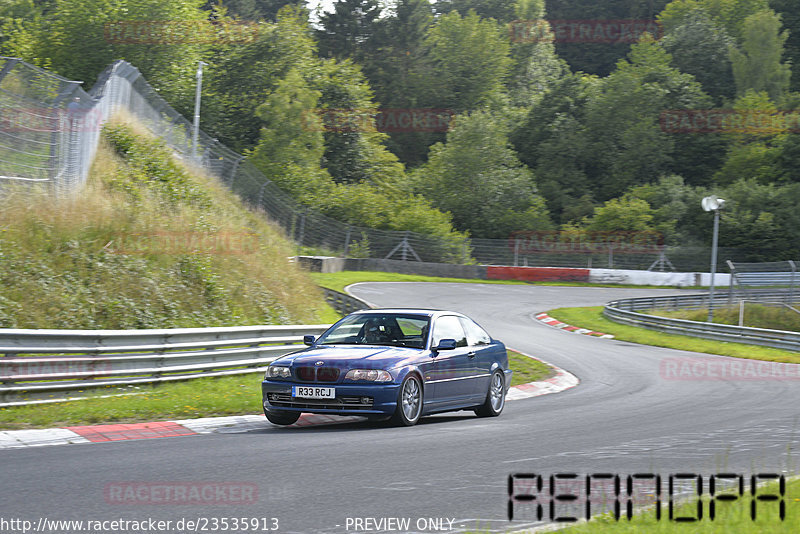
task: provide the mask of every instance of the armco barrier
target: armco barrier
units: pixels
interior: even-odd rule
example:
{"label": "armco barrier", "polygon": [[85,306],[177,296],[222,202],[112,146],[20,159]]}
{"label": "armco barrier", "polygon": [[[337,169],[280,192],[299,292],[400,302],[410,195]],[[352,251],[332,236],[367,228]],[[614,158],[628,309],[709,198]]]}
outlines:
{"label": "armco barrier", "polygon": [[487,266],[487,279],[498,280],[544,281],[568,281],[589,282],[590,269],[546,267],[522,267],[500,266]]}
{"label": "armco barrier", "polygon": [[102,387],[117,387],[202,377],[248,373],[263,370],[269,362],[282,355],[301,348],[302,335],[319,335],[328,325],[294,325],[290,326],[260,326],[143,330],[0,330],[0,405],[21,404],[71,396],[80,390]]}
{"label": "armco barrier", "polygon": [[340,314],[345,315],[363,309],[369,309],[370,307],[367,303],[350,295],[326,288],[322,288],[323,290],[326,301]]}
{"label": "armco barrier", "polygon": [[[694,309],[709,308],[709,294],[670,296],[623,299],[610,302],[604,307],[603,314],[608,318],[621,323],[667,333],[692,336],[706,339],[751,344],[789,350],[800,351],[800,333],[795,332],[736,326],[723,324],[693,321],[663,317],[642,313],[643,310],[662,309]],[[748,294],[747,299],[765,302],[789,302],[793,296],[787,291],[762,291]],[[714,297],[713,308],[717,309],[731,305],[737,298],[736,294],[724,294]]]}

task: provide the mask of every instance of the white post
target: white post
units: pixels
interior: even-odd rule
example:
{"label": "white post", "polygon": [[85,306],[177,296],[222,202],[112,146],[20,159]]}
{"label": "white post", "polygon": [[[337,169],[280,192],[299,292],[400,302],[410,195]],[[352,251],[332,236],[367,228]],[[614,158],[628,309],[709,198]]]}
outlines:
{"label": "white post", "polygon": [[740,299],[739,320],[738,324],[741,328],[743,325],[745,300],[743,298],[741,301]]}
{"label": "white post", "polygon": [[709,302],[709,307],[708,322],[713,322],[713,313],[714,295],[715,277],[717,258],[718,232],[719,222],[719,209],[714,209],[714,224],[712,242],[712,254],[710,279]]}
{"label": "white post", "polygon": [[203,67],[206,63],[202,61],[199,61],[196,76],[196,93],[193,124],[192,141],[192,154],[193,160],[197,161],[197,154],[199,131],[200,110],[201,94],[202,83]]}
{"label": "white post", "polygon": [[715,278],[717,259],[718,231],[719,227],[719,210],[725,205],[725,200],[718,198],[715,194],[702,199],[701,205],[704,211],[714,211],[714,222],[712,242],[712,251],[710,275],[709,305],[708,316],[708,322],[713,322],[713,310],[714,298]]}

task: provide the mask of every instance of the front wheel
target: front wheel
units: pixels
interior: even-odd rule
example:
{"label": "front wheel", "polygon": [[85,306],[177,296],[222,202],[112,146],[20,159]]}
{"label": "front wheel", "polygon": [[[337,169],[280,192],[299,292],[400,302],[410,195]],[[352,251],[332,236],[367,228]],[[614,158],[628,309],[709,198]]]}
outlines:
{"label": "front wheel", "polygon": [[417,423],[421,415],[423,395],[421,384],[417,375],[409,375],[404,380],[400,388],[396,410],[391,419],[392,423],[399,426],[412,426]]}
{"label": "front wheel", "polygon": [[290,425],[294,423],[298,420],[300,416],[300,412],[288,412],[290,411],[273,412],[265,411],[266,418],[272,423],[277,425],[286,426]]}
{"label": "front wheel", "polygon": [[502,370],[496,370],[492,375],[487,393],[486,398],[483,404],[474,411],[480,417],[492,417],[500,415],[504,407],[505,401],[505,376]]}

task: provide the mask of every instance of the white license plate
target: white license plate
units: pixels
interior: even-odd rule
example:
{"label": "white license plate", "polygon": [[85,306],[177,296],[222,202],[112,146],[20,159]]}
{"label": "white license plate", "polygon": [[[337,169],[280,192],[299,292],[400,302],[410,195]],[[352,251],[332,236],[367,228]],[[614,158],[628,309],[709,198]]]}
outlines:
{"label": "white license plate", "polygon": [[335,399],[335,388],[329,387],[294,386],[292,387],[292,396],[297,397],[317,399]]}

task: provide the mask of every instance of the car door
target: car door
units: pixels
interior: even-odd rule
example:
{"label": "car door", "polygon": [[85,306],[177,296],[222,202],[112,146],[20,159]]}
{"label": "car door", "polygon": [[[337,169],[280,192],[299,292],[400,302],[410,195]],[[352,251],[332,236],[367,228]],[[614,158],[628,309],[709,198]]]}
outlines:
{"label": "car door", "polygon": [[446,315],[436,318],[432,326],[431,345],[432,350],[444,339],[454,339],[456,343],[456,348],[452,350],[431,351],[432,363],[426,376],[427,385],[432,391],[432,405],[436,407],[444,407],[467,402],[473,398],[475,393],[473,375],[473,363],[474,357],[470,356],[470,349],[463,326],[457,316]]}
{"label": "car door", "polygon": [[476,395],[480,397],[485,397],[489,387],[489,383],[493,364],[497,361],[496,347],[492,343],[491,337],[486,331],[469,318],[461,317],[460,320],[466,333],[469,350],[468,355],[475,355],[470,359],[473,366],[471,371],[475,378],[471,381]]}

